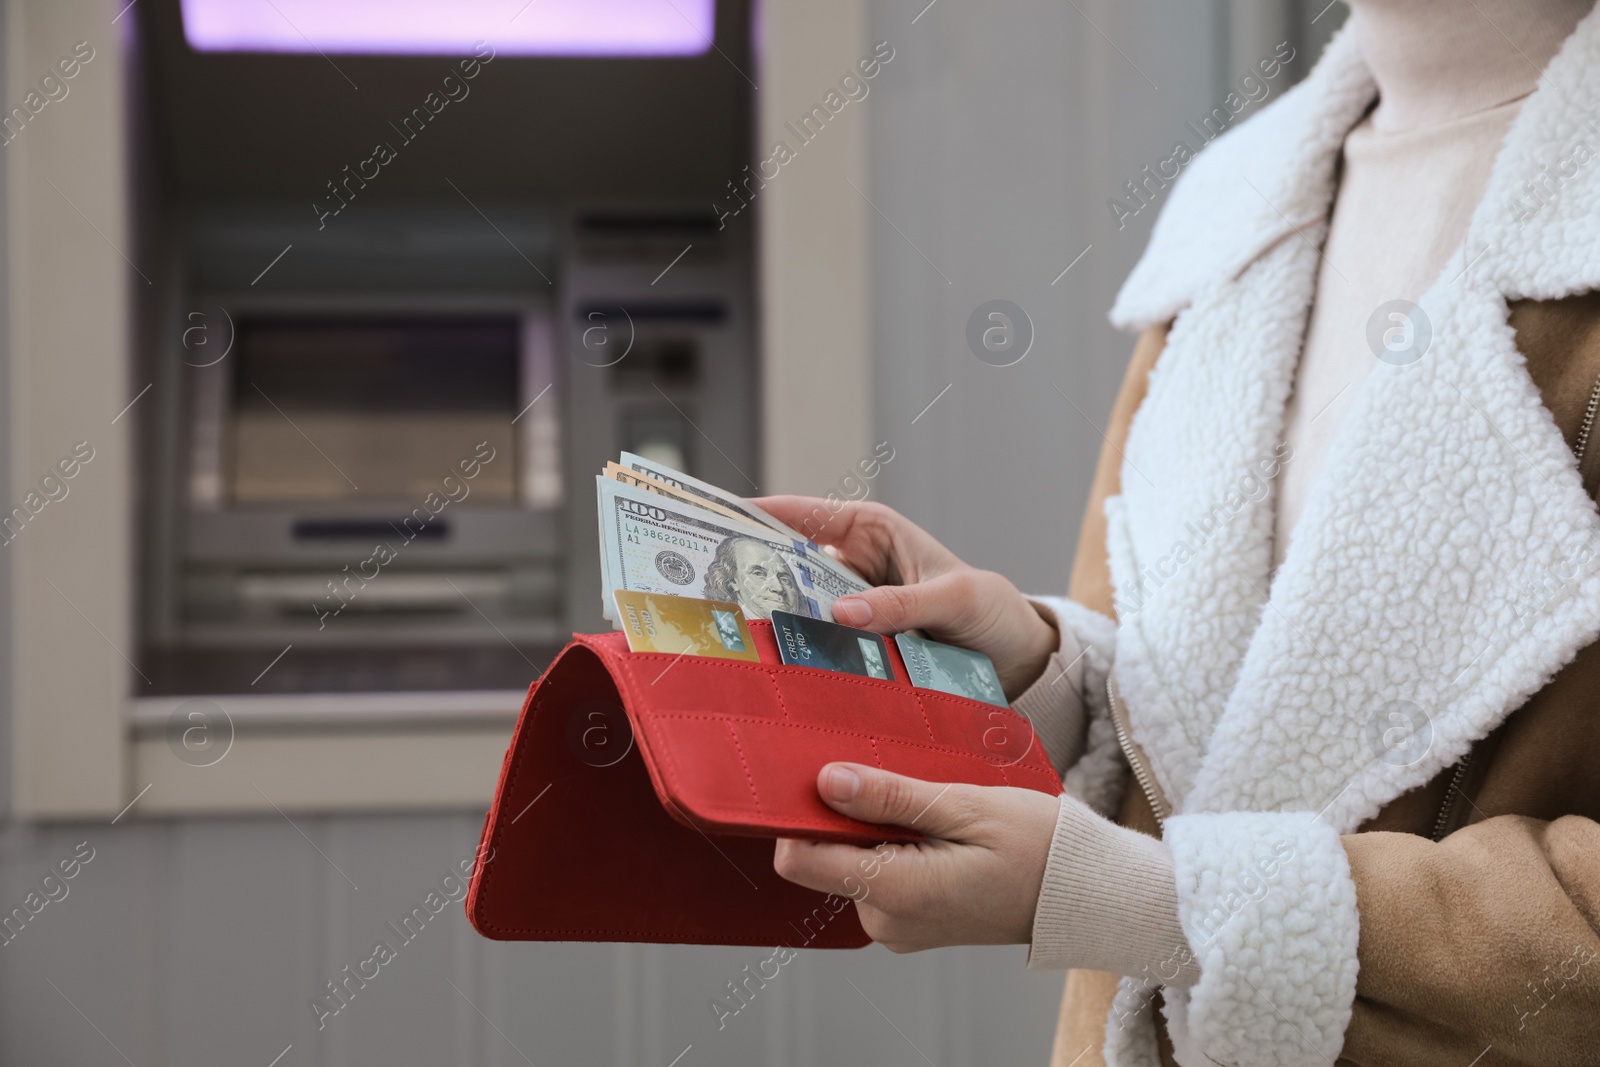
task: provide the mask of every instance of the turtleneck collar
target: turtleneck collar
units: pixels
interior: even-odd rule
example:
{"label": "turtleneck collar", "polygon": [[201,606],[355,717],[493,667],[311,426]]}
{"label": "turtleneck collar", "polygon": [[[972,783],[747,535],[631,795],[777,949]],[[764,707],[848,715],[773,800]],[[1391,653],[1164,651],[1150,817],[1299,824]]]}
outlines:
{"label": "turtleneck collar", "polygon": [[1435,125],[1524,97],[1535,88],[1542,70],[1596,0],[1349,0],[1352,21],[1361,52],[1379,87],[1379,103],[1370,121],[1381,132],[1402,132]]}

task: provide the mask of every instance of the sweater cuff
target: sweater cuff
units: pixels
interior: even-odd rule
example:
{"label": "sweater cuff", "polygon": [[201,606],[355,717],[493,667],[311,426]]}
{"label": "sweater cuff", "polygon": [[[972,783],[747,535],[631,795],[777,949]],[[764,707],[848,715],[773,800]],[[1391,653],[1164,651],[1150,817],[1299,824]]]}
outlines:
{"label": "sweater cuff", "polygon": [[1041,676],[1012,703],[1012,708],[1029,721],[1048,759],[1059,775],[1079,760],[1085,749],[1087,711],[1083,699],[1086,665],[1083,645],[1070,627],[1062,626],[1053,609],[1038,600],[1029,600],[1036,610],[1059,634],[1058,648],[1050,657]]}
{"label": "sweater cuff", "polygon": [[1028,963],[1029,969],[1082,968],[1145,978],[1154,984],[1187,988],[1199,981],[1200,969],[1179,922],[1178,898],[1172,857],[1163,841],[1113,824],[1070,796],[1063,795],[1035,914]]}
{"label": "sweater cuff", "polygon": [[1064,792],[1088,804],[1094,811],[1109,816],[1118,811],[1129,771],[1116,736],[1106,691],[1116,640],[1116,622],[1065,597],[1028,597],[1034,608],[1060,634],[1057,652],[1049,661],[1045,672],[1012,707],[1032,720],[1039,742],[1061,779]]}

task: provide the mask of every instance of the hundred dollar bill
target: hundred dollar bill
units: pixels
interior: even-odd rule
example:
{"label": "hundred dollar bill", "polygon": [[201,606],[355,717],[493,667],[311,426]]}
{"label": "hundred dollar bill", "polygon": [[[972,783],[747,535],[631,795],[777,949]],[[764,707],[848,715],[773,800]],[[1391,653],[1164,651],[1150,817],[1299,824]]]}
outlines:
{"label": "hundred dollar bill", "polygon": [[[649,477],[743,518],[748,522],[765,526],[793,540],[806,544],[810,551],[817,552],[817,546],[808,536],[783,523],[749,500],[652,460],[624,451],[621,455],[621,467]],[[834,568],[865,584],[860,575],[830,556]]]}
{"label": "hundred dollar bill", "polygon": [[[726,518],[741,522],[747,521],[747,517],[736,513],[706,499],[624,467],[614,462],[607,462],[601,477],[669,497],[698,509],[716,512]],[[609,575],[608,556],[602,544],[601,554],[603,595],[614,588]],[[597,505],[601,505],[602,497],[597,492]],[[611,603],[609,599],[604,603],[608,608]],[[599,525],[603,532],[603,518]]]}
{"label": "hundred dollar bill", "polygon": [[751,522],[750,517],[731,510],[704,497],[698,496],[684,489],[658,480],[650,475],[643,474],[609,461],[605,467],[603,477],[624,484],[647,490],[699,508],[717,513],[727,518],[742,522]]}
{"label": "hundred dollar bill", "polygon": [[612,590],[616,588],[611,576],[609,554],[605,547],[605,506],[603,496],[597,491],[597,513],[600,549],[600,562],[602,573],[602,607],[603,617],[620,627],[613,613]]}
{"label": "hundred dollar bill", "polygon": [[[606,602],[611,601],[614,588],[734,602],[749,619],[768,619],[775,609],[832,622],[831,605],[837,598],[869,587],[805,541],[785,537],[763,526],[741,522],[635,487],[597,476]],[[608,602],[604,616],[615,623],[615,609]]]}

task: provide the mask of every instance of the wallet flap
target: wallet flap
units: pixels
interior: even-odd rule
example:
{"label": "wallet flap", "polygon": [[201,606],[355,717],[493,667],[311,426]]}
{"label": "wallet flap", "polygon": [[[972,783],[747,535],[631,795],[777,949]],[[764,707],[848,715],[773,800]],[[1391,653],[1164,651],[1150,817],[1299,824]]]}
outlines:
{"label": "wallet flap", "polygon": [[810,890],[780,878],[772,868],[773,840],[704,832],[673,813],[647,771],[611,676],[599,654],[581,642],[564,650],[530,691],[503,764],[495,800],[486,818],[480,853],[466,903],[469,920],[480,934],[494,939],[643,942],[834,948],[860,947],[870,942],[847,899]]}
{"label": "wallet flap", "polygon": [[576,635],[529,694],[505,760],[467,904],[474,927],[490,938],[644,941],[846,948],[868,943],[852,907],[779,878],[772,868],[773,838],[796,837],[867,845],[921,840],[916,831],[859,822],[831,810],[816,795],[816,774],[827,761],[849,760],[932,781],[1026,787],[1057,796],[1061,785],[1025,718],[1007,708],[912,686],[894,643],[890,642],[892,681],[781,664],[768,622],[750,621],[761,662],[629,651],[624,634]]}
{"label": "wallet flap", "polygon": [[1026,719],[1010,709],[911,686],[897,650],[890,641],[892,681],[779,663],[770,623],[754,619],[748,624],[764,659],[754,662],[628,651],[624,634],[578,637],[601,655],[615,680],[658,794],[699,827],[723,833],[838,841],[862,845],[922,840],[917,831],[855,821],[826,806],[816,792],[816,774],[828,761],[852,761],[932,781],[1021,786],[1057,795],[1061,785]]}

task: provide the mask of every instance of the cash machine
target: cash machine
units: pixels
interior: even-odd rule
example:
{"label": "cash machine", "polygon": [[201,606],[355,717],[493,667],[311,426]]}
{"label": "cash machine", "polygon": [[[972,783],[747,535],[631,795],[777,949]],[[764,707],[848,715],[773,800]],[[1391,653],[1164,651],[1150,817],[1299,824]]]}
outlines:
{"label": "cash machine", "polygon": [[141,241],[166,268],[139,298],[141,371],[155,387],[140,408],[139,662],[154,695],[506,690],[524,688],[573,629],[601,629],[593,473],[621,450],[638,451],[716,481],[755,466],[758,436],[752,220],[721,220],[711,206],[749,156],[748,6],[710,0],[712,39],[679,55],[521,54],[503,44],[460,95],[375,173],[364,148],[372,137],[392,145],[411,127],[383,132],[446,76],[467,84],[449,48],[316,54],[198,41],[187,3],[170,0],[140,10]]}

